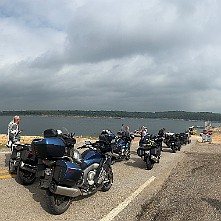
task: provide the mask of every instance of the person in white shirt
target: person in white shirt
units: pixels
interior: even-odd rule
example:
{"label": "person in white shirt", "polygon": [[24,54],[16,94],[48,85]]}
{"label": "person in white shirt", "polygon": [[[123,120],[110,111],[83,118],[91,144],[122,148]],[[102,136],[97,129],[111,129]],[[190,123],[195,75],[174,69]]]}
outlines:
{"label": "person in white shirt", "polygon": [[8,142],[7,146],[12,149],[12,144],[17,143],[21,142],[20,141],[20,135],[21,131],[19,130],[20,118],[20,117],[16,115],[17,116],[14,116],[12,121],[8,124]]}

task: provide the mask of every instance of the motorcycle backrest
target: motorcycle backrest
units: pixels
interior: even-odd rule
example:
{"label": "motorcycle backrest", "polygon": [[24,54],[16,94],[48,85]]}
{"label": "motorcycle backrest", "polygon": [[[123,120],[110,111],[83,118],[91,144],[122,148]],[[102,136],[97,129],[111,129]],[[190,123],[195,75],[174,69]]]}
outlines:
{"label": "motorcycle backrest", "polygon": [[46,138],[53,137],[57,137],[58,135],[58,134],[57,130],[53,129],[48,129],[44,131],[44,137]]}

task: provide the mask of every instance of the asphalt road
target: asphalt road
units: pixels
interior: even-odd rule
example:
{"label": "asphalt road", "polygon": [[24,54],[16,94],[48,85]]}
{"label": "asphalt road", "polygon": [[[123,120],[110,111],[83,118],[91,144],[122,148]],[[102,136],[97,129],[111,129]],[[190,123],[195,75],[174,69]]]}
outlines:
{"label": "asphalt road", "polygon": [[137,142],[133,141],[131,151],[132,149],[131,159],[128,161],[116,162],[113,166],[114,182],[112,188],[107,192],[99,192],[89,197],[75,199],[69,209],[63,214],[55,216],[50,214],[45,203],[45,192],[39,188],[39,184],[38,180],[33,184],[29,186],[23,186],[18,183],[15,178],[11,177],[7,171],[7,162],[9,157],[9,153],[0,153],[0,220],[14,220],[18,221],[35,220],[43,221],[58,220],[74,220],[79,221],[100,220],[105,221],[116,220],[138,220],[141,216],[142,206],[147,202],[154,198],[161,189],[173,169],[177,167],[178,162],[181,162],[185,155],[184,151],[188,151],[190,149],[194,142],[188,145],[182,147],[181,151],[174,154],[169,148],[164,148],[161,159],[159,164],[155,164],[151,171],[145,169],[145,163],[136,154],[136,150],[138,146]]}

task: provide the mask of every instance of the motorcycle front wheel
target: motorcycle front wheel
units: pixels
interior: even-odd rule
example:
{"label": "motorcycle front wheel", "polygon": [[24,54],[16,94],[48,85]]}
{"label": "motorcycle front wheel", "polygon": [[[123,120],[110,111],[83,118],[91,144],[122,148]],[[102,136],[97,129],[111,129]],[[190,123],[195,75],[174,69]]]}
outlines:
{"label": "motorcycle front wheel", "polygon": [[127,150],[125,154],[125,160],[129,160],[130,158],[130,150]]}
{"label": "motorcycle front wheel", "polygon": [[112,168],[106,165],[105,164],[104,168],[106,171],[106,175],[105,179],[103,183],[103,185],[101,189],[101,191],[105,192],[109,190],[111,188],[113,181],[113,175]]}
{"label": "motorcycle front wheel", "polygon": [[70,207],[71,203],[71,197],[55,194],[48,190],[46,190],[46,195],[47,195],[46,199],[48,208],[51,214],[58,215],[62,214],[63,213]]}
{"label": "motorcycle front wheel", "polygon": [[31,185],[33,182],[34,184],[34,182],[36,178],[35,173],[30,172],[26,170],[24,170],[19,167],[18,166],[17,172],[17,176],[19,180],[20,183],[24,185]]}

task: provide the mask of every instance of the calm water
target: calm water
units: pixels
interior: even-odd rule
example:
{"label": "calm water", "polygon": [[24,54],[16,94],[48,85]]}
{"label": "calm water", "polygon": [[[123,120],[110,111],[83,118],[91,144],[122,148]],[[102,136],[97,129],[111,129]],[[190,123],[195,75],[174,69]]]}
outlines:
{"label": "calm water", "polygon": [[[129,125],[131,133],[136,129],[140,129],[143,125],[147,127],[149,133],[157,133],[160,129],[164,127],[167,131],[174,132],[183,132],[191,126],[195,125],[200,126],[204,126],[204,121],[195,121],[173,120],[151,119],[145,119],[125,118],[121,119],[111,118],[96,118],[74,117],[67,117],[35,116],[21,116],[20,130],[24,130],[23,131],[22,135],[42,135],[43,131],[50,128],[59,129],[63,127],[67,128],[69,132],[75,132],[76,135],[88,136],[92,136],[97,137],[103,129],[108,129],[115,133],[120,129],[122,124]],[[7,133],[7,125],[11,120],[13,116],[0,116],[0,134],[4,134]],[[213,123],[212,126],[220,126],[221,123]]]}

